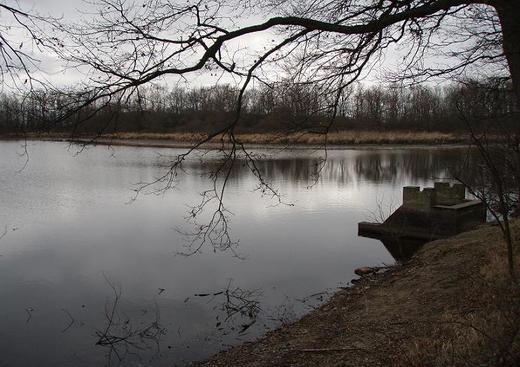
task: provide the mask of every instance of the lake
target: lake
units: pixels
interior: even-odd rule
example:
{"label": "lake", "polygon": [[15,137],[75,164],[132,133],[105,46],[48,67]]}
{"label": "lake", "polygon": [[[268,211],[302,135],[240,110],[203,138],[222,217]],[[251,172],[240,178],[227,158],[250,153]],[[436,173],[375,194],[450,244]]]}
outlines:
{"label": "lake", "polygon": [[[145,366],[186,365],[236,343],[254,339],[280,324],[294,320],[326,300],[339,287],[349,286],[355,267],[392,264],[396,261],[379,241],[357,237],[357,223],[387,214],[401,204],[401,188],[406,185],[430,185],[435,179],[448,177],[448,169],[460,163],[466,150],[462,148],[429,148],[425,147],[346,149],[330,150],[318,182],[311,180],[319,165],[318,152],[308,149],[290,151],[262,150],[257,166],[263,177],[283,194],[284,205],[255,191],[258,181],[246,166],[237,163],[227,183],[224,202],[229,212],[229,234],[238,244],[233,251],[215,251],[210,242],[203,245],[200,252],[186,257],[187,232],[199,229],[186,221],[191,207],[201,201],[200,193],[211,187],[211,178],[205,173],[216,166],[213,154],[195,156],[184,162],[185,173],[175,178],[176,189],[156,194],[143,193],[133,200],[137,183],[150,182],[166,172],[172,157],[185,150],[163,148],[89,146],[78,154],[80,148],[63,143],[29,141],[27,162],[22,141],[0,142],[0,237],[0,366]],[[202,225],[212,211],[201,216]]]}

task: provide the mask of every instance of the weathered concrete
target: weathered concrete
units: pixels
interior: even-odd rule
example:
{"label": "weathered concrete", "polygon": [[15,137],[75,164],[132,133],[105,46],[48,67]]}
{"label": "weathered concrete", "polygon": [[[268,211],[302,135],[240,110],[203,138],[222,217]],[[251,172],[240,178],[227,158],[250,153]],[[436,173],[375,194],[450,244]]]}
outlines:
{"label": "weathered concrete", "polygon": [[382,223],[373,223],[361,222],[358,226],[358,235],[393,242],[404,239],[424,242],[452,236],[461,232],[469,230],[486,221],[486,209],[483,203],[477,200],[469,200],[465,198],[465,189],[463,185],[438,182],[431,188],[425,188],[421,191],[419,187],[408,186],[403,188],[403,204]]}
{"label": "weathered concrete", "polygon": [[434,182],[435,201],[435,205],[443,205],[450,206],[465,202],[465,189],[464,185],[460,184],[455,184],[451,185],[446,182]]}
{"label": "weathered concrete", "polygon": [[465,202],[465,187],[461,184],[456,184],[450,185],[449,183],[441,182],[436,182],[433,188],[425,188],[421,191],[419,187],[415,186],[408,186],[403,188],[403,207],[410,208],[417,210],[431,210],[434,206],[439,205],[450,206]]}

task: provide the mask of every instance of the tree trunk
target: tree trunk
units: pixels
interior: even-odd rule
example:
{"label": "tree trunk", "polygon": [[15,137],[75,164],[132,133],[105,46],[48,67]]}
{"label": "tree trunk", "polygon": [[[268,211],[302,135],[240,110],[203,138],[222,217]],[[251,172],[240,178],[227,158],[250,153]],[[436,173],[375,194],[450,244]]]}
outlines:
{"label": "tree trunk", "polygon": [[511,76],[517,104],[517,109],[520,108],[520,4],[518,0],[495,0],[494,5],[499,17],[502,29],[503,39],[503,47],[505,56],[506,56]]}
{"label": "tree trunk", "polygon": [[[516,105],[514,111],[514,118],[518,118],[520,110],[520,5],[518,0],[494,0],[492,3],[496,10],[501,24],[503,40],[503,50],[507,60],[516,99]],[[507,245],[509,270],[512,280],[516,281],[514,262],[513,240],[509,220],[509,211],[506,204],[506,195],[504,191],[503,181],[501,180],[498,172],[494,173],[498,191],[497,193],[503,222],[502,231]],[[515,154],[512,150],[511,152],[505,151],[506,154]],[[517,129],[520,129],[520,125],[517,120]],[[492,168],[491,172],[495,171]]]}

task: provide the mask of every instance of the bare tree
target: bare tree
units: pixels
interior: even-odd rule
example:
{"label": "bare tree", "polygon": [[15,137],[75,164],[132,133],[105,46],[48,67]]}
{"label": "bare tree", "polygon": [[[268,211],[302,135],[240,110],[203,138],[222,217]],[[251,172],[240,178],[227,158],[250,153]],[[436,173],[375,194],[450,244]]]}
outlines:
{"label": "bare tree", "polygon": [[[520,10],[515,0],[338,0],[320,1],[266,0],[253,3],[230,0],[190,0],[185,3],[171,0],[96,0],[98,10],[93,18],[80,25],[57,24],[55,28],[62,36],[64,47],[57,51],[72,66],[86,71],[88,77],[83,86],[74,92],[70,110],[89,107],[86,117],[96,113],[99,105],[92,108],[95,102],[108,103],[128,100],[139,94],[140,86],[170,78],[178,82],[189,75],[205,73],[217,78],[231,78],[240,86],[235,98],[233,118],[205,135],[187,151],[172,160],[170,169],[152,184],[162,183],[163,190],[172,187],[186,157],[208,142],[216,142],[221,161],[212,174],[214,187],[203,194],[201,202],[190,214],[196,218],[207,203],[217,203],[210,225],[202,225],[194,236],[199,246],[210,238],[220,249],[233,242],[226,233],[228,224],[227,211],[223,204],[226,184],[237,159],[243,159],[259,181],[259,190],[279,198],[278,192],[262,177],[254,156],[236,134],[241,122],[248,90],[254,83],[271,86],[280,80],[274,74],[301,86],[311,85],[314,91],[325,98],[324,105],[317,107],[325,111],[326,121],[303,130],[307,134],[322,134],[326,136],[335,122],[344,90],[376,67],[382,68],[385,54],[396,51],[400,61],[394,69],[394,77],[420,81],[432,78],[461,76],[471,72],[486,73],[511,79],[517,102],[520,102]],[[253,35],[262,35],[267,42],[263,45],[239,46]],[[149,182],[140,189],[151,188]],[[372,113],[381,114],[377,107]]]}
{"label": "bare tree", "polygon": [[[82,26],[62,29],[70,35],[68,46],[74,46],[73,51],[63,56],[80,65],[87,65],[100,73],[93,73],[91,81],[101,94],[131,89],[169,75],[183,75],[209,69],[212,73],[228,73],[242,79],[245,88],[253,80],[266,80],[261,68],[268,64],[286,62],[283,71],[295,81],[310,82],[321,85],[330,93],[336,92],[362,75],[388,48],[399,45],[405,58],[404,71],[415,76],[429,77],[441,74],[462,72],[472,65],[486,63],[508,64],[515,89],[518,82],[518,66],[517,17],[519,11],[512,0],[419,0],[311,1],[263,1],[260,9],[280,14],[263,22],[251,25],[236,25],[235,17],[257,11],[255,7],[232,1],[200,0],[181,5],[176,2],[165,0],[148,1],[100,0],[98,18]],[[272,37],[269,47],[264,50],[249,53],[250,58],[241,58],[232,43],[254,33],[266,33]],[[437,53],[450,59],[450,65],[426,66],[424,56]]]}
{"label": "bare tree", "polygon": [[38,75],[40,69],[40,58],[46,51],[53,52],[61,46],[59,39],[48,35],[48,26],[58,20],[49,16],[44,16],[22,10],[18,4],[9,5],[10,1],[0,1],[0,12],[2,19],[0,26],[0,84],[2,89],[6,88],[17,91],[28,91],[36,88],[45,88],[50,87],[50,83],[42,75]]}
{"label": "bare tree", "polygon": [[[482,201],[499,226],[506,244],[508,255],[508,268],[512,279],[516,280],[514,257],[514,241],[509,218],[519,215],[520,195],[520,128],[517,120],[519,112],[510,106],[504,106],[504,101],[500,94],[506,89],[501,87],[502,79],[485,83],[469,82],[470,86],[465,96],[457,101],[457,106],[461,117],[465,122],[470,133],[472,145],[477,151],[478,155],[467,154],[466,161],[461,170],[455,173],[455,177],[467,187],[471,194]],[[469,166],[478,166],[478,175],[469,175]],[[480,108],[471,108],[469,113],[467,103],[480,106]],[[480,122],[480,128],[475,128],[475,122]]]}

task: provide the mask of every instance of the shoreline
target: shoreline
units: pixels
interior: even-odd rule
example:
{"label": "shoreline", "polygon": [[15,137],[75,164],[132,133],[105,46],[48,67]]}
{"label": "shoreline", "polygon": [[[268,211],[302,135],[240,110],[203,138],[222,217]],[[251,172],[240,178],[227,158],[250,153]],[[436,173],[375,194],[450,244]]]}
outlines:
{"label": "shoreline", "polygon": [[[513,364],[520,360],[520,325],[516,322],[520,315],[520,302],[518,288],[512,285],[507,274],[505,246],[500,240],[499,227],[487,224],[475,229],[450,238],[427,243],[407,263],[391,267],[378,274],[364,276],[351,287],[337,291],[330,300],[293,323],[283,325],[260,338],[222,351],[206,360],[192,363],[192,367],[259,366],[426,366],[455,366],[493,365],[497,357]],[[520,229],[520,220],[512,222],[516,234]],[[520,244],[520,239],[516,237],[516,246]],[[514,322],[507,319],[515,316]]]}
{"label": "shoreline", "polygon": [[[237,139],[249,148],[278,149],[322,149],[326,148],[330,150],[343,149],[390,148],[411,147],[415,148],[424,147],[432,148],[459,147],[467,147],[470,143],[467,137],[461,134],[450,134],[434,132],[392,132],[354,131],[352,132],[329,133],[326,142],[323,136],[317,136],[283,135],[270,133],[254,134],[237,134]],[[184,149],[189,148],[205,137],[201,134],[183,133],[168,134],[146,133],[139,134],[133,133],[123,133],[94,136],[53,133],[37,134],[31,133],[26,135],[12,134],[0,135],[0,140],[13,141],[51,141],[85,145],[103,145],[160,148],[179,148]],[[202,145],[197,149],[217,149],[229,146],[229,142],[215,138]]]}

